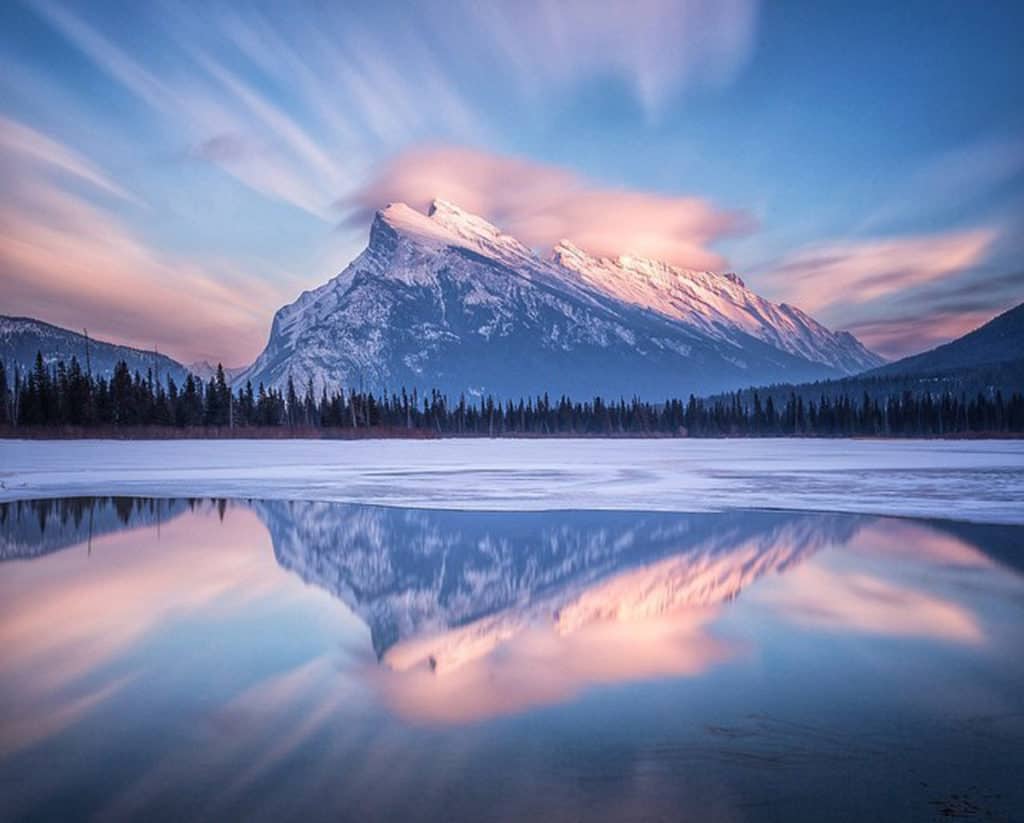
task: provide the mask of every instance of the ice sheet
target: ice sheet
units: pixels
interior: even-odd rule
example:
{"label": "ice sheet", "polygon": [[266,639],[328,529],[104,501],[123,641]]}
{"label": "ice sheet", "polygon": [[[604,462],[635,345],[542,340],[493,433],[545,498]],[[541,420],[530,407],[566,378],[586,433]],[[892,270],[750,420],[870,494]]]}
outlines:
{"label": "ice sheet", "polygon": [[81,495],[212,496],[334,500],[414,507],[474,509],[613,509],[701,511],[743,507],[839,511],[962,519],[983,522],[1024,523],[1024,441],[914,441],[779,439],[681,440],[466,440],[391,440],[343,441],[0,441],[0,500]]}

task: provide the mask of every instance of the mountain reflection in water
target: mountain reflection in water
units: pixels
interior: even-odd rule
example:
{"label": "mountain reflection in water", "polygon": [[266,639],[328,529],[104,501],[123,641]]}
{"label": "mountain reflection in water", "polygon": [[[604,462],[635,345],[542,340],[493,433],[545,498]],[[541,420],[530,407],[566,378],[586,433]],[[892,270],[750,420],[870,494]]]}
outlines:
{"label": "mountain reflection in water", "polygon": [[[316,502],[250,501],[230,504],[250,508],[268,528],[277,564],[340,600],[368,625],[375,653],[392,668],[405,669],[425,662],[438,673],[454,669],[531,627],[547,625],[555,635],[565,637],[600,623],[639,623],[689,609],[699,614],[734,598],[761,575],[785,571],[828,545],[842,545],[874,518],[845,515],[756,512],[693,514],[570,511],[511,513],[416,510]],[[109,499],[26,501],[0,507],[0,560],[45,554],[117,531],[158,526],[198,507],[215,507],[222,520],[228,501]]]}
{"label": "mountain reflection in water", "polygon": [[[195,737],[184,750],[152,752],[152,766],[117,782],[82,809],[115,817],[146,813],[178,783],[198,780],[187,752],[201,744],[204,768],[230,780],[215,797],[195,796],[202,809],[172,804],[166,809],[217,817],[247,814],[255,785],[300,758],[326,758],[304,777],[304,797],[352,797],[360,782],[331,786],[333,771],[357,756],[376,782],[399,779],[381,764],[408,744],[409,787],[433,796],[424,779],[453,780],[452,768],[434,775],[422,734],[442,734],[460,763],[466,746],[517,757],[529,750],[515,724],[541,709],[549,714],[541,736],[564,745],[566,729],[595,728],[574,743],[586,749],[572,768],[589,769],[587,740],[613,736],[620,746],[670,745],[673,759],[748,757],[783,758],[846,741],[835,756],[874,758],[898,745],[882,718],[892,712],[936,735],[935,715],[988,734],[984,763],[998,774],[1022,764],[1016,719],[1007,731],[977,718],[1024,717],[1019,645],[1024,635],[1020,529],[822,513],[760,511],[692,514],[572,511],[515,513],[414,510],[317,502],[101,499],[11,502],[0,509],[0,699],[0,779],[19,781],[19,809],[34,814],[50,810],[48,789],[24,775],[71,744],[123,751],[120,738],[174,741],[180,723]],[[583,809],[553,782],[548,787],[570,817]],[[379,798],[365,807],[366,819],[399,813]],[[762,714],[770,708],[801,720],[804,733]],[[832,738],[804,734],[816,724],[827,725]],[[664,786],[666,811],[679,808]],[[501,717],[512,727],[478,726]],[[262,753],[242,767],[246,750]]]}

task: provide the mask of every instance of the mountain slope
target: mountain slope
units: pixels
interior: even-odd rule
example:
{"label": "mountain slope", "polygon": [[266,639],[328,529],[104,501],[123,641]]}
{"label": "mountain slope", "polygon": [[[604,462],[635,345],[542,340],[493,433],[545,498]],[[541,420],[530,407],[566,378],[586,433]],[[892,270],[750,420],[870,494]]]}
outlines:
{"label": "mountain slope", "polygon": [[991,366],[1024,358],[1024,302],[998,316],[971,332],[955,340],[920,354],[905,358],[869,372],[872,376],[921,374],[948,372],[960,369]]}
{"label": "mountain slope", "polygon": [[738,332],[748,334],[791,354],[831,366],[845,373],[854,373],[878,366],[884,362],[879,356],[869,351],[849,333],[831,331],[800,310],[787,304],[774,304],[751,291],[739,276],[732,273],[721,274],[683,269],[661,262],[626,256],[616,259],[594,258],[567,241],[563,241],[554,248],[554,258],[558,263],[579,273],[585,281],[625,302],[641,306],[682,321],[714,338],[734,341]]}
{"label": "mountain slope", "polygon": [[[546,261],[486,221],[443,201],[436,201],[427,216],[399,203],[377,212],[367,248],[338,276],[277,312],[265,352],[236,380],[282,387],[291,377],[299,390],[311,381],[317,394],[322,387],[361,387],[375,391],[437,388],[451,395],[492,393],[507,398],[541,393],[662,398],[668,394],[725,390],[763,379],[795,381],[842,374],[845,369],[805,356],[796,341],[784,348],[764,339],[768,334],[753,322],[725,324],[724,314],[701,324],[624,298],[596,280],[592,271],[566,265],[559,254]],[[846,359],[857,360],[859,343]]]}
{"label": "mountain slope", "polygon": [[126,362],[130,371],[145,375],[150,368],[162,380],[172,376],[180,386],[187,376],[187,368],[175,360],[152,351],[146,351],[87,338],[82,334],[30,318],[0,316],[0,359],[11,373],[16,365],[24,372],[33,368],[37,352],[41,352],[45,363],[50,366],[60,360],[70,363],[72,357],[76,356],[84,372],[88,362],[94,375],[110,377],[117,363],[122,360]]}
{"label": "mountain slope", "polygon": [[[189,363],[186,368],[192,374],[205,382],[216,377],[218,365],[205,360],[200,360]],[[241,367],[223,367],[226,382],[231,385],[238,375],[242,373],[247,367],[243,366]]]}
{"label": "mountain slope", "polygon": [[1000,315],[977,329],[949,343],[860,374],[844,378],[807,383],[774,385],[748,389],[745,394],[750,395],[756,390],[764,401],[771,395],[776,403],[793,394],[816,401],[823,395],[860,397],[864,392],[876,400],[904,392],[974,396],[979,392],[992,395],[998,390],[1006,397],[1015,392],[1024,394],[1024,303]]}

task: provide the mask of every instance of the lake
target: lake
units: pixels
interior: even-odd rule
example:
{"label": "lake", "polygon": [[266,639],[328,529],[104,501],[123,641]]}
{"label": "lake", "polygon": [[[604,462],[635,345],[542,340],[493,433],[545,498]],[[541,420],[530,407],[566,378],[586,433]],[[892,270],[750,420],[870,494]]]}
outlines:
{"label": "lake", "polygon": [[0,815],[6,820],[552,820],[758,821],[1020,819],[1024,789],[1024,526],[771,510],[686,513],[626,511],[448,511],[292,500],[156,499],[118,497],[0,503]]}

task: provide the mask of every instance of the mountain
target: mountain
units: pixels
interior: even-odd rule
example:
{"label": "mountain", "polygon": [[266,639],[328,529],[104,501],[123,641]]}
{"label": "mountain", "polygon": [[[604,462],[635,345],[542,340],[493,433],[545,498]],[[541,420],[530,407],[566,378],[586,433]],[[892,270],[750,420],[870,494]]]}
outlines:
{"label": "mountain", "polygon": [[774,304],[751,291],[736,273],[722,274],[678,268],[665,263],[634,257],[594,258],[566,240],[554,248],[553,258],[557,263],[578,273],[587,283],[628,303],[641,306],[681,321],[714,338],[742,344],[741,334],[750,335],[780,349],[813,362],[824,363],[844,373],[856,373],[882,364],[882,358],[867,350],[851,333],[831,331],[797,308],[786,304]]}
{"label": "mountain", "polygon": [[997,390],[1007,397],[1015,393],[1024,393],[1024,302],[956,340],[917,355],[913,355],[857,375],[839,379],[796,384],[780,384],[749,389],[744,393],[749,396],[756,390],[763,401],[771,396],[776,404],[795,393],[807,400],[818,400],[822,395],[859,397],[866,393],[876,400],[909,391],[916,394],[927,393],[936,396],[944,393],[971,398],[979,393],[992,396]]}
{"label": "mountain", "polygon": [[[215,377],[217,372],[217,364],[213,364],[206,360],[200,360],[188,364],[186,368],[195,376],[206,382]],[[229,384],[233,384],[236,378],[248,368],[243,366],[241,367],[223,367],[226,381]]]}
{"label": "mountain", "polygon": [[41,352],[45,363],[50,366],[60,360],[70,363],[71,357],[76,356],[84,372],[90,363],[93,375],[111,376],[117,363],[122,360],[126,362],[130,371],[145,375],[150,368],[162,380],[172,376],[180,386],[188,375],[188,369],[180,363],[164,355],[87,338],[82,334],[40,321],[21,317],[0,316],[0,359],[11,373],[16,365],[24,372],[33,368],[37,352]]}
{"label": "mountain", "polygon": [[483,219],[437,199],[426,216],[398,202],[376,213],[367,247],[341,274],[276,312],[266,350],[236,380],[282,387],[291,378],[300,392],[311,381],[317,394],[322,387],[360,387],[374,391],[437,388],[451,395],[492,393],[509,399],[541,393],[655,398],[736,388],[760,381],[799,381],[840,375],[881,363],[849,335],[834,334],[793,308],[771,304],[751,293],[737,276],[689,271],[635,258],[595,259],[563,241],[547,260]]}
{"label": "mountain", "polygon": [[872,376],[943,374],[966,368],[989,367],[1024,360],[1024,302],[967,334],[951,342],[920,354],[908,357],[868,372]]}

